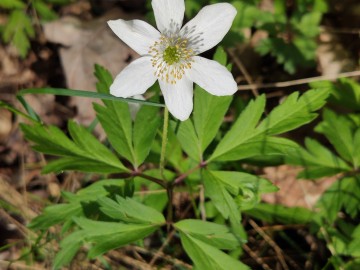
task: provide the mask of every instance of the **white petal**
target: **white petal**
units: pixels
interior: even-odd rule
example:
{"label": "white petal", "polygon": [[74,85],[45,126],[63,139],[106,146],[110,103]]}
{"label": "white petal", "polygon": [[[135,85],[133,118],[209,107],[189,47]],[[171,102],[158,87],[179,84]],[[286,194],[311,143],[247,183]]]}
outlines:
{"label": "white petal", "polygon": [[111,20],[107,22],[109,26],[116,35],[125,43],[135,51],[139,54],[142,55],[148,54],[149,49],[160,37],[160,33],[153,27],[149,24],[143,21],[139,20],[135,20],[127,21],[120,19],[116,20]]}
{"label": "white petal", "polygon": [[197,54],[201,53],[210,49],[219,43],[224,37],[229,30],[236,15],[237,11],[231,4],[227,3],[219,3],[217,4],[209,5],[202,8],[198,14],[184,26],[181,30],[180,35],[188,39],[192,47]]}
{"label": "white petal", "polygon": [[141,57],[137,59],[131,63],[120,72],[115,79],[113,83],[110,87],[110,93],[115,96],[120,97],[126,98],[131,96],[143,94],[146,90],[154,84],[157,78],[154,75],[154,71],[152,65],[150,61],[151,57],[145,56],[147,57]]}
{"label": "white petal", "polygon": [[208,92],[213,95],[219,96],[230,95],[234,94],[237,90],[237,84],[232,75],[224,66],[213,60],[209,60],[199,56],[195,56],[193,59],[192,68],[188,72],[187,76],[194,82],[202,88]]}
{"label": "white petal", "polygon": [[185,5],[184,0],[152,0],[152,6],[154,11],[157,28],[164,34],[169,33],[173,33],[178,32],[181,28],[183,21],[185,9]]}
{"label": "white petal", "polygon": [[193,84],[188,78],[184,77],[178,81],[174,84],[167,83],[161,80],[159,80],[160,87],[164,97],[165,103],[170,113],[176,118],[182,121],[188,119],[193,109]]}

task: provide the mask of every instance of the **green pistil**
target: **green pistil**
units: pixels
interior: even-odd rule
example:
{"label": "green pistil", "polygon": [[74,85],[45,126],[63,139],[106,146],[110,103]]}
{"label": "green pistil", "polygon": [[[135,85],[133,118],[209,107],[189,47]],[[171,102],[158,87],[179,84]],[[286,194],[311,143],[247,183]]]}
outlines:
{"label": "green pistil", "polygon": [[166,63],[170,65],[175,64],[173,63],[178,63],[180,61],[180,57],[178,53],[178,48],[174,46],[168,46],[163,53],[163,58]]}

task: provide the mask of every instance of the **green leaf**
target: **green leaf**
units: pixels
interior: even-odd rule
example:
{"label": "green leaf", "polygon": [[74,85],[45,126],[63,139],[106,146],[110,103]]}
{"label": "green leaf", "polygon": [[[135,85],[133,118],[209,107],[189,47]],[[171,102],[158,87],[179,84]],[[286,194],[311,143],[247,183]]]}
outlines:
{"label": "green leaf", "polygon": [[338,115],[330,110],[324,110],[323,117],[324,121],[319,124],[314,130],[326,136],[331,143],[342,158],[355,164],[355,156],[358,155],[354,153],[353,140],[353,133],[352,131],[353,127],[353,123],[349,119],[344,116]]}
{"label": "green leaf", "polygon": [[56,19],[58,17],[56,13],[50,9],[48,5],[46,5],[43,1],[39,0],[33,0],[32,4],[35,9],[42,19],[47,21]]}
{"label": "green leaf", "polygon": [[35,31],[33,27],[30,19],[24,11],[18,9],[14,9],[11,13],[8,21],[4,28],[3,35],[2,37],[4,42],[7,43],[11,42],[18,50],[20,56],[24,58],[26,56],[30,46],[29,38],[33,38],[35,35]]}
{"label": "green leaf", "polygon": [[128,103],[137,103],[151,106],[160,107],[164,107],[164,104],[157,103],[148,101],[129,98],[122,98],[113,96],[109,94],[104,93],[100,93],[88,91],[80,90],[76,90],[57,88],[30,88],[19,91],[17,95],[36,94],[52,94],[60,96],[74,96],[91,98],[95,98],[105,100],[118,101]]}
{"label": "green leaf", "polygon": [[200,146],[199,147],[202,154],[215,137],[222,123],[223,123],[224,117],[232,100],[232,96],[226,96],[220,97],[212,95],[207,92],[199,87],[195,87],[194,106],[194,112],[193,116],[194,124],[198,138]]}
{"label": "green leaf", "polygon": [[42,214],[35,218],[31,222],[28,226],[31,228],[40,230],[47,229],[55,224],[68,222],[70,220],[74,217],[83,215],[84,203],[95,201],[103,197],[116,194],[121,194],[124,186],[124,181],[111,179],[104,180],[100,180],[96,182],[85,188],[79,190],[76,195],[69,193],[63,193],[63,197],[65,197],[70,202],[65,204],[51,205],[45,208]]}
{"label": "green leaf", "polygon": [[353,139],[353,157],[354,165],[355,167],[359,167],[360,163],[360,127],[355,131]]}
{"label": "green leaf", "polygon": [[120,155],[128,160],[133,164],[135,164],[135,156],[132,141],[132,124],[131,117],[128,104],[112,104],[107,107],[102,106],[96,103],[93,104],[95,110],[97,114],[98,119],[105,131],[108,139],[112,146]]}
{"label": "green leaf", "polygon": [[316,141],[306,137],[305,142],[306,150],[300,147],[294,151],[290,151],[286,157],[286,161],[288,164],[297,165],[303,166],[305,169],[297,176],[301,178],[314,179],[322,177],[334,175],[341,172],[349,171],[352,169],[343,160],[326,148]]}
{"label": "green leaf", "polygon": [[255,21],[257,21],[260,15],[261,15],[261,11],[258,9],[256,1],[248,1],[238,0],[236,1],[232,1],[231,3],[236,9],[237,10],[237,14],[233,22],[233,24],[232,28],[241,29],[242,29],[246,27],[252,27]]}
{"label": "green leaf", "polygon": [[178,230],[188,235],[190,235],[199,240],[206,243],[219,249],[223,249],[232,250],[240,246],[239,240],[235,236],[235,235],[230,232],[229,228],[224,225],[220,225],[215,223],[199,220],[191,219],[187,219],[181,221],[174,224],[174,227]]}
{"label": "green leaf", "polygon": [[[185,152],[193,159],[198,162],[202,161],[202,156],[204,152],[216,135],[224,119],[224,117],[232,100],[232,96],[225,96],[219,97],[210,94],[198,86],[195,87],[194,102],[194,111],[193,118],[183,122],[180,124],[177,136]],[[219,46],[214,56],[214,60],[225,66],[227,62],[227,57],[225,51]]]}
{"label": "green leaf", "polygon": [[[200,153],[203,153],[208,146],[215,137],[224,119],[224,117],[232,100],[232,96],[223,96],[221,97],[212,95],[207,92],[201,88],[197,86],[195,87],[194,102],[194,112],[193,117],[194,125],[196,132],[199,139],[200,149]],[[216,51],[213,59],[223,65],[227,65],[227,56],[224,50],[220,46]]]}
{"label": "green leaf", "polygon": [[74,216],[79,216],[82,212],[82,208],[80,204],[58,204],[56,205],[52,205],[45,208],[42,214],[33,219],[28,226],[29,228],[39,230],[47,229],[55,224],[62,223],[70,219]]}
{"label": "green leaf", "polygon": [[217,209],[225,219],[230,219],[232,223],[236,224],[240,224],[241,217],[240,212],[237,205],[232,197],[229,192],[222,183],[220,179],[213,175],[211,171],[203,170],[203,181],[205,189],[206,195],[210,198]]}
{"label": "green leaf", "polygon": [[308,209],[300,207],[293,207],[289,208],[282,205],[260,203],[253,208],[245,211],[245,213],[255,218],[271,223],[297,224],[303,224],[310,223],[315,213]]}
{"label": "green leaf", "polygon": [[138,112],[134,123],[133,134],[134,153],[136,157],[136,164],[139,165],[143,163],[149,154],[151,148],[153,143],[159,127],[161,123],[161,118],[159,114],[159,109],[155,107],[146,106],[142,106]]}
{"label": "green leaf", "polygon": [[255,136],[251,133],[253,133],[256,126],[265,109],[265,97],[266,96],[262,95],[255,100],[256,101],[252,100],[244,110],[235,122],[232,127],[220,142],[212,155],[208,161],[218,159],[221,157],[226,158],[226,154],[251,138]]}
{"label": "green leaf", "polygon": [[94,221],[89,219],[83,218],[76,218],[75,221],[82,229],[84,232],[86,242],[87,241],[94,244],[90,249],[88,255],[89,258],[92,259],[110,250],[118,248],[144,238],[154,232],[160,226],[148,224],[124,224],[117,222],[112,222]]}
{"label": "green leaf", "polygon": [[[128,171],[112,152],[103,145],[87,131],[87,129],[70,121],[68,127],[73,140],[70,140],[61,130],[54,126],[48,126],[48,127],[38,124],[30,126],[23,124],[22,123],[21,128],[25,135],[26,139],[35,143],[33,148],[38,151],[47,154],[62,156],[65,158],[64,159],[49,164],[49,167],[44,168],[45,172],[61,171],[68,168],[72,169],[99,172],[124,172]],[[95,165],[91,167],[85,165],[88,160],[90,165]],[[75,166],[75,162],[78,166],[78,167]],[[73,166],[71,162],[74,162]]]}
{"label": "green leaf", "polygon": [[75,256],[78,251],[81,247],[83,245],[84,237],[85,236],[83,231],[77,231],[64,238],[60,243],[61,250],[56,254],[53,264],[53,269],[60,269],[64,266],[69,264]]}
{"label": "green leaf", "polygon": [[239,261],[233,258],[221,251],[212,246],[197,239],[185,233],[180,232],[180,235],[182,244],[186,252],[194,263],[197,269],[218,270],[227,270],[231,269],[244,270],[249,270],[250,268]]}
{"label": "green leaf", "polygon": [[[201,147],[199,141],[199,139],[196,133],[195,128],[191,119],[188,119],[180,124],[178,131],[176,135],[182,147],[182,148],[189,157],[198,162],[200,162],[202,158],[202,154]],[[174,129],[176,124],[174,122],[170,125]]]}
{"label": "green leaf", "polygon": [[[135,190],[139,190],[134,197],[135,198],[144,204],[153,208],[162,213],[167,204],[168,200],[167,194],[163,187],[156,183],[150,181],[141,177],[142,176],[138,176],[134,178]],[[152,169],[144,172],[145,175],[161,179],[162,175],[159,169]],[[164,170],[163,174],[164,174],[165,179],[174,179],[176,174],[173,172],[168,170]]]}
{"label": "green leaf", "polygon": [[260,195],[265,193],[274,192],[278,191],[278,188],[271,183],[270,181],[255,175],[250,174],[241,172],[227,171],[211,171],[211,174],[219,180],[226,188],[230,192],[234,195],[239,195],[240,189],[245,190],[250,190],[255,193],[255,195],[260,201]]}
{"label": "green leaf", "polygon": [[68,129],[71,136],[74,142],[79,148],[88,153],[92,155],[92,159],[103,162],[104,164],[108,164],[114,167],[119,167],[119,161],[117,157],[107,148],[102,144],[90,133],[89,133],[87,129],[80,125],[79,125],[72,121],[68,121]]}
{"label": "green leaf", "polygon": [[319,31],[319,26],[322,16],[323,15],[319,12],[308,12],[302,16],[300,22],[293,23],[298,31],[306,37],[310,38],[314,38],[315,37],[319,34],[320,30]]}
{"label": "green leaf", "polygon": [[[158,108],[146,106],[142,106],[137,113],[133,127],[130,109],[128,104],[121,104],[108,100],[103,100],[106,106],[106,107],[94,103],[94,108],[97,112],[97,116],[102,126],[106,132],[109,140],[112,145],[117,152],[132,163],[135,168],[142,164],[148,155],[155,137],[158,128],[160,124],[160,118],[158,114]],[[96,64],[95,69],[95,75],[98,79],[97,90],[100,94],[108,94],[110,86],[112,82],[112,77],[110,73],[102,67]]]}
{"label": "green leaf", "polygon": [[91,160],[87,158],[75,157],[64,157],[50,162],[43,168],[42,173],[45,174],[51,173],[53,172],[58,173],[66,170],[71,171],[93,172],[106,174],[113,173],[118,173],[120,168],[116,167],[110,166],[104,163],[101,163],[96,160]]}
{"label": "green leaf", "polygon": [[110,217],[116,219],[120,220],[127,223],[150,224],[161,224],[165,222],[165,219],[161,213],[156,210],[152,208],[142,204],[128,197],[127,198],[123,198],[119,196],[116,196],[116,201],[108,198],[102,198],[98,200],[101,207],[100,210]]}
{"label": "green leaf", "polygon": [[360,106],[360,84],[354,80],[347,78],[341,78],[338,82],[334,83],[330,81],[313,82],[310,85],[315,88],[326,88],[330,89],[331,95],[329,100],[333,103],[337,104],[344,107],[354,110],[358,110]]}
{"label": "green leaf", "polygon": [[334,222],[337,217],[338,212],[343,208],[352,218],[356,217],[360,210],[360,179],[353,177],[346,177],[339,180],[332,184],[321,197],[315,206],[320,209],[319,213],[318,218],[325,217],[328,221],[330,223]]}
{"label": "green leaf", "polygon": [[1,0],[0,5],[0,7],[8,9],[16,9],[16,8],[18,9],[25,8],[25,4],[19,0]]}
{"label": "green leaf", "polygon": [[314,112],[322,107],[326,102],[329,92],[325,89],[321,89],[319,90],[310,90],[306,92],[299,98],[299,93],[295,92],[288,96],[284,102],[271,111],[271,112],[261,123],[257,129],[259,131],[266,132],[267,135],[274,135],[283,133],[297,128],[314,120],[318,116]]}
{"label": "green leaf", "polygon": [[208,161],[216,160],[220,161],[237,160],[262,155],[274,155],[285,154],[290,149],[295,149],[299,146],[291,141],[283,138],[271,137],[269,136],[280,134],[296,128],[313,120],[318,115],[313,112],[325,104],[325,100],[328,95],[328,91],[324,90],[310,90],[299,98],[296,92],[291,95],[281,104],[277,107],[257,126],[265,106],[265,97],[262,95],[255,100],[250,102],[221,141]]}

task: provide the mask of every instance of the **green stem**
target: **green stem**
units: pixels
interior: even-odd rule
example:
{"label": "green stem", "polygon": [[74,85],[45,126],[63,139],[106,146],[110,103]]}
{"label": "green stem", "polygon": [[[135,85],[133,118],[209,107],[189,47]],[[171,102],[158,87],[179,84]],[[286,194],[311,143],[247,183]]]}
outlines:
{"label": "green stem", "polygon": [[162,143],[160,161],[160,171],[161,175],[165,180],[164,173],[165,160],[166,148],[167,140],[168,130],[169,114],[168,109],[169,108],[165,107],[164,112],[164,120],[162,138]]}

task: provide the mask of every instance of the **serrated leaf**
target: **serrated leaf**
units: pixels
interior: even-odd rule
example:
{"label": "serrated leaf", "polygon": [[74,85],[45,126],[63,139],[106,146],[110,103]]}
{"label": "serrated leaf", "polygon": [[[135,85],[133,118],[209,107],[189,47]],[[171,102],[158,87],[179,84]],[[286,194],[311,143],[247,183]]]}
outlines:
{"label": "serrated leaf", "polygon": [[45,208],[42,214],[32,220],[28,227],[34,229],[38,230],[47,229],[52,226],[56,224],[64,222],[70,218],[80,215],[82,212],[82,208],[80,204],[59,204],[57,205],[52,205]]}
{"label": "serrated leaf", "polygon": [[60,158],[56,160],[50,162],[43,168],[42,173],[47,174],[53,172],[57,173],[68,170],[69,171],[78,171],[87,172],[91,173],[92,172],[108,174],[111,173],[119,173],[119,168],[103,163],[101,163],[95,160],[90,160],[87,158],[75,157],[66,157],[64,158]]}
{"label": "serrated leaf", "polygon": [[[149,154],[152,144],[161,121],[158,108],[147,106],[142,106],[139,111],[138,110],[133,126],[129,105],[127,104],[121,104],[107,100],[103,100],[106,107],[94,103],[94,108],[97,113],[97,116],[106,133],[111,144],[118,153],[132,163],[135,168],[141,165]],[[112,77],[110,73],[102,67],[96,64],[95,69],[95,75],[98,79],[97,88],[98,93],[108,94],[110,86],[112,82]]]}
{"label": "serrated leaf", "polygon": [[25,8],[25,4],[19,0],[1,0],[0,5],[0,7],[8,9],[14,9],[19,8],[17,9]]}
{"label": "serrated leaf", "polygon": [[203,173],[203,181],[205,189],[206,194],[211,200],[215,206],[221,214],[225,219],[230,219],[232,223],[236,224],[240,224],[241,217],[238,207],[233,198],[225,187],[218,178],[213,175],[210,171],[204,170]]}
{"label": "serrated leaf", "polygon": [[328,91],[324,90],[310,90],[299,98],[298,93],[294,93],[287,98],[284,102],[277,107],[257,126],[265,106],[265,96],[260,96],[254,101],[250,102],[221,141],[208,161],[217,160],[221,161],[236,160],[252,157],[259,155],[275,155],[284,154],[290,149],[295,149],[298,147],[296,143],[283,138],[271,137],[271,135],[276,135],[296,128],[313,120],[318,115],[313,112],[325,104],[325,100],[328,95]]}
{"label": "serrated leaf", "polygon": [[220,142],[214,152],[211,156],[209,160],[214,160],[220,157],[225,155],[229,152],[248,140],[253,137],[253,132],[258,122],[264,111],[265,107],[265,97],[266,96],[262,95],[255,100],[251,101],[238,118],[235,122],[232,127]]}
{"label": "serrated leaf", "polygon": [[56,19],[58,17],[56,13],[50,9],[50,7],[40,0],[34,0],[32,3],[33,6],[42,19],[47,21]]}
{"label": "serrated leaf", "polygon": [[[181,123],[177,132],[177,136],[185,152],[193,159],[198,162],[202,161],[202,156],[204,151],[215,137],[223,121],[226,112],[232,100],[232,96],[215,96],[208,93],[198,86],[195,87],[194,102],[194,111],[193,118]],[[225,51],[220,46],[216,51],[213,59],[223,65],[226,65],[227,59]]]}
{"label": "serrated leaf", "polygon": [[[194,98],[194,110],[193,117],[194,125],[197,135],[199,139],[200,150],[202,154],[214,138],[222,123],[225,115],[232,100],[232,96],[221,96],[223,97],[215,96],[210,94],[204,90],[197,86],[194,91],[195,91]],[[213,59],[223,65],[227,65],[227,56],[224,50],[220,46],[216,51]]]}
{"label": "serrated leaf", "polygon": [[76,254],[83,244],[84,239],[85,235],[83,231],[77,231],[64,238],[60,243],[61,250],[60,251],[56,253],[53,264],[53,268],[54,270],[59,269],[64,266],[69,264],[75,256]]}
{"label": "serrated leaf", "polygon": [[79,125],[72,121],[68,121],[68,129],[71,136],[76,145],[81,149],[86,152],[92,155],[92,159],[99,161],[101,161],[105,164],[111,165],[115,168],[119,166],[119,161],[116,157],[109,149],[99,142],[97,138],[96,138],[90,133],[89,133],[87,129],[80,125]]}
{"label": "serrated leaf", "polygon": [[293,151],[289,151],[286,157],[286,163],[294,165],[299,165],[305,168],[298,176],[299,178],[314,179],[326,176],[334,175],[338,173],[348,171],[352,169],[343,160],[326,148],[316,141],[306,137],[305,142],[306,149],[300,147]]}
{"label": "serrated leaf", "polygon": [[18,49],[20,57],[25,57],[30,47],[29,38],[33,38],[35,35],[35,31],[29,18],[22,10],[16,9],[11,12],[9,19],[4,29],[3,36],[3,41],[7,43],[11,42]]}
{"label": "serrated leaf", "polygon": [[240,246],[240,240],[236,238],[235,235],[230,232],[229,228],[224,225],[214,223],[200,220],[191,219],[187,219],[173,224],[176,229],[194,237],[195,238],[219,249],[223,249],[232,250]]}
{"label": "serrated leaf", "polygon": [[85,240],[90,242],[94,244],[89,250],[88,257],[92,259],[110,250],[118,248],[125,245],[144,238],[154,232],[160,226],[148,224],[124,224],[117,222],[112,222],[94,221],[89,219],[83,218],[76,218],[75,221],[82,229],[84,232]]}
{"label": "serrated leaf", "polygon": [[194,263],[197,269],[216,270],[227,270],[231,269],[244,270],[250,270],[250,268],[239,261],[233,258],[221,251],[212,246],[205,243],[187,234],[181,232],[180,235],[182,244],[186,252]]}
{"label": "serrated leaf", "polygon": [[338,115],[330,110],[324,110],[323,117],[324,121],[319,124],[314,130],[318,132],[324,134],[331,143],[342,158],[353,163],[354,163],[353,133],[352,133],[353,123],[349,119],[344,116]]}
{"label": "serrated leaf", "polygon": [[31,221],[31,222],[28,226],[31,228],[40,230],[42,229],[46,229],[56,224],[71,221],[73,217],[79,216],[83,215],[84,205],[83,203],[91,202],[106,196],[118,194],[122,194],[123,192],[124,181],[117,179],[108,179],[104,180],[100,180],[96,182],[89,186],[79,190],[76,194],[68,193],[64,193],[62,194],[65,199],[70,202],[65,204],[51,205],[44,209],[43,213]]}
{"label": "serrated leaf", "polygon": [[132,143],[132,125],[130,113],[129,109],[128,104],[123,104],[111,107],[105,107],[98,104],[94,103],[94,108],[97,114],[98,119],[105,131],[108,139],[112,146],[120,155],[128,160],[133,164],[135,164],[135,160],[134,151]]}
{"label": "serrated leaf", "polygon": [[343,208],[350,216],[354,218],[360,211],[360,180],[355,177],[346,177],[337,181],[328,188],[318,201],[316,205],[320,210],[319,217],[325,217],[330,224],[335,220],[339,211]]}
{"label": "serrated leaf", "polygon": [[358,110],[360,106],[360,84],[354,80],[347,78],[341,78],[338,82],[334,83],[330,81],[313,82],[310,85],[315,88],[326,88],[330,89],[331,95],[329,99],[332,102],[341,106],[354,110]]}
{"label": "serrated leaf", "polygon": [[159,109],[155,107],[146,106],[142,106],[137,113],[136,118],[134,123],[133,134],[134,153],[136,158],[135,166],[142,164],[145,160],[147,156],[148,156],[154,140],[159,127],[161,123],[161,118],[159,114]]}
{"label": "serrated leaf", "polygon": [[306,92],[300,97],[298,92],[294,92],[294,93],[287,97],[285,101],[271,111],[271,112],[261,123],[257,128],[258,131],[266,131],[266,135],[273,135],[280,134],[299,127],[310,122],[317,117],[317,114],[313,112],[323,107],[330,92],[325,89],[321,89],[319,90],[310,90]]}
{"label": "serrated leaf", "polygon": [[302,16],[300,21],[295,23],[294,24],[297,30],[301,33],[306,37],[311,38],[315,37],[319,34],[320,30],[319,31],[319,26],[322,16],[323,15],[319,12],[308,12]]}
{"label": "serrated leaf", "polygon": [[245,211],[245,213],[255,218],[271,223],[297,224],[305,224],[311,222],[313,217],[314,217],[315,213],[308,209],[300,207],[286,207],[282,205],[276,204],[270,204],[260,203],[253,208]]}
{"label": "serrated leaf", "polygon": [[278,188],[274,185],[268,180],[255,175],[250,174],[241,172],[229,171],[211,171],[211,174],[219,180],[226,188],[231,194],[235,195],[239,194],[240,189],[245,189],[253,191],[259,198],[261,194],[278,191]]}
{"label": "serrated leaf", "polygon": [[[198,162],[200,162],[202,158],[201,146],[200,145],[198,137],[196,133],[195,128],[191,119],[189,119],[181,123],[176,134],[177,137],[182,147],[182,148],[189,157]],[[172,123],[172,127],[174,128],[176,124]]]}
{"label": "serrated leaf", "polygon": [[[27,139],[35,143],[33,147],[36,150],[47,154],[63,156],[65,159],[50,163],[48,168],[44,168],[45,172],[56,171],[61,171],[67,168],[75,169],[75,164],[71,165],[71,161],[75,162],[79,165],[75,170],[81,170],[85,169],[85,171],[102,172],[107,169],[114,172],[124,172],[128,171],[118,159],[103,145],[88,132],[86,128],[69,121],[69,130],[73,139],[68,138],[61,130],[54,126],[48,126],[48,127],[38,124],[30,126],[22,124],[21,128]],[[93,167],[86,167],[86,159],[91,164],[98,163]]]}
{"label": "serrated leaf", "polygon": [[100,206],[100,210],[112,218],[120,220],[127,223],[146,224],[161,224],[165,222],[165,219],[162,214],[153,208],[142,204],[128,197],[127,198],[123,198],[119,196],[116,196],[116,201],[108,198],[102,198],[98,200]]}

